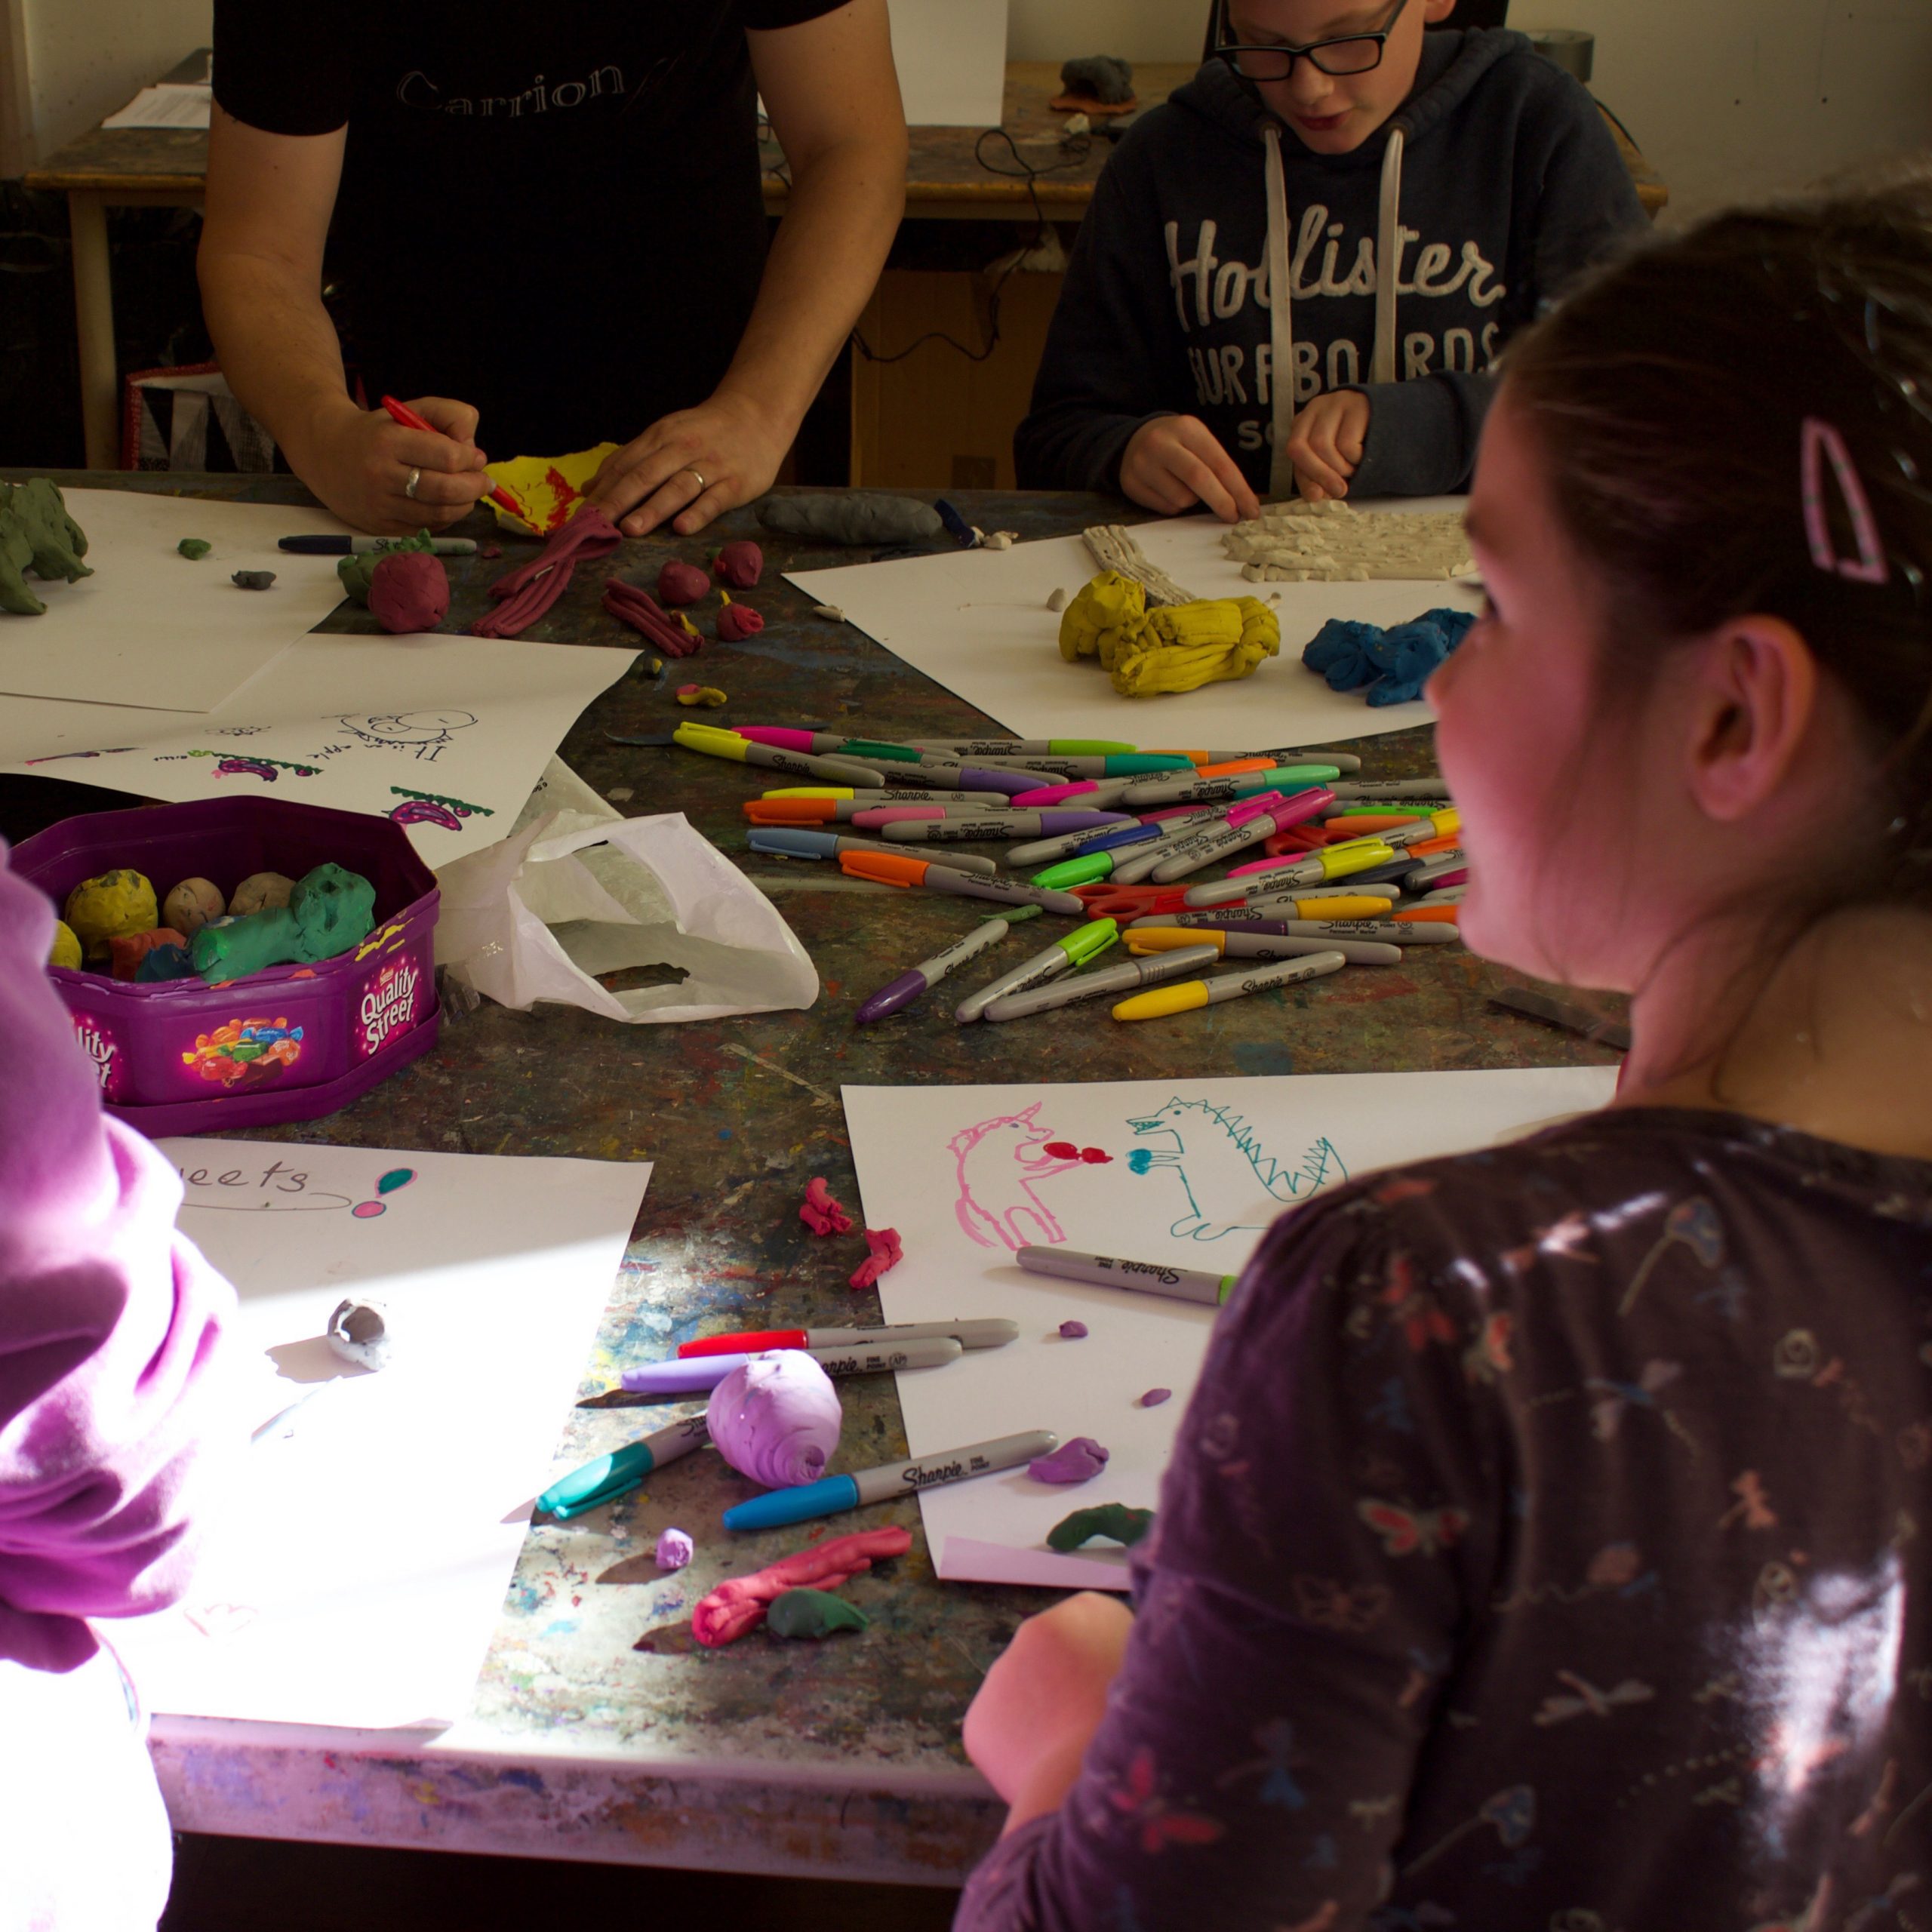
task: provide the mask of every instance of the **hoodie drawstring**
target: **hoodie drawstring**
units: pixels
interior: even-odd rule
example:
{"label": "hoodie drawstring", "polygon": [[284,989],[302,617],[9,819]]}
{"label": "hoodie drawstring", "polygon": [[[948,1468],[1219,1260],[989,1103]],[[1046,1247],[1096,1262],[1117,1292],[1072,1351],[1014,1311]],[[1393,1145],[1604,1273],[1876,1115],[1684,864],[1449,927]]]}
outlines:
{"label": "hoodie drawstring", "polygon": [[1270,124],[1263,130],[1266,150],[1267,256],[1270,309],[1272,437],[1269,494],[1284,499],[1294,493],[1294,472],[1287,451],[1296,409],[1297,381],[1294,355],[1291,245],[1279,128]]}
{"label": "hoodie drawstring", "polygon": [[1398,121],[1390,127],[1382,173],[1377,258],[1376,329],[1371,380],[1377,384],[1397,381],[1397,310],[1400,246],[1400,207],[1406,136],[1405,130]]}

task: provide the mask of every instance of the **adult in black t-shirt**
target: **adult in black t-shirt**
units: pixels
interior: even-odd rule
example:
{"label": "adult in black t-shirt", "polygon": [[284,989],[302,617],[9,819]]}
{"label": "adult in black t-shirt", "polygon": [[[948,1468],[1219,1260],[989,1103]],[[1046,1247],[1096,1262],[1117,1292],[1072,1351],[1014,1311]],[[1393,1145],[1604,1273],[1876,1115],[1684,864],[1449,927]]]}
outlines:
{"label": "adult in black t-shirt", "polygon": [[[768,488],[802,416],[873,287],[903,205],[906,139],[884,0],[216,0],[214,110],[200,274],[208,324],[229,383],[321,499],[356,527],[383,534],[454,522],[488,490],[478,426],[497,454],[560,454],[607,439],[620,441],[592,495],[634,536],[669,519],[685,534]],[[367,397],[408,397],[435,433],[407,429],[349,398],[337,336],[321,299],[324,241],[330,236]],[[789,208],[767,259],[755,112],[760,94],[791,166]]]}

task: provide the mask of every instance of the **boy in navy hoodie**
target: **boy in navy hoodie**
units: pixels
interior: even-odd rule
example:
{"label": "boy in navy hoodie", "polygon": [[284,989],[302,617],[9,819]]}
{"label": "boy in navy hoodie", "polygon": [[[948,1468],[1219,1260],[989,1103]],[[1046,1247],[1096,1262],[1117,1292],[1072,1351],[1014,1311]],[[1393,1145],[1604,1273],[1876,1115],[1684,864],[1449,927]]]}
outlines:
{"label": "boy in navy hoodie", "polygon": [[1500,30],[1424,32],[1455,0],[1219,0],[1214,56],[1168,102],[1142,116],[1101,177],[1077,242],[1015,455],[1022,487],[1115,491],[1168,515],[1201,504],[1226,521],[1258,514],[1258,496],[1376,497],[1457,492],[1467,488],[1500,346],[1559,294],[1565,282],[1644,218],[1613,139],[1589,93],[1515,34]]}

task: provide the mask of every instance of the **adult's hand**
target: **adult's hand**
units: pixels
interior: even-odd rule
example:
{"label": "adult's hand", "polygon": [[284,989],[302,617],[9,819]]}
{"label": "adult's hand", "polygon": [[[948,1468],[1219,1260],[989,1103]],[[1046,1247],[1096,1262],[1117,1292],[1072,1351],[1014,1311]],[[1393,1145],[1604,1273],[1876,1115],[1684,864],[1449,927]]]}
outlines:
{"label": "adult's hand", "polygon": [[1301,497],[1312,503],[1347,496],[1349,481],[1362,458],[1372,413],[1369,398],[1360,391],[1328,392],[1316,398],[1297,414],[1292,425],[1288,451]]}
{"label": "adult's hand", "polygon": [[606,460],[586,494],[628,537],[641,537],[666,522],[681,537],[696,534],[723,512],[764,495],[776,478],[790,435],[755,406],[721,390],[694,408],[667,415]]}
{"label": "adult's hand", "polygon": [[[360,531],[378,536],[409,536],[421,528],[441,531],[463,518],[492,486],[483,469],[488,458],[473,439],[479,418],[473,406],[448,398],[432,396],[411,398],[410,405],[434,432],[405,428],[381,409],[361,411],[345,396],[321,412],[305,441],[303,478],[331,510]],[[408,492],[412,472],[417,476],[413,496]]]}
{"label": "adult's hand", "polygon": [[1108,1688],[1120,1669],[1133,1625],[1133,1613],[1118,1599],[1096,1592],[1079,1592],[1022,1623],[1008,1647],[989,1671],[964,1718],[964,1742],[969,1758],[1011,1807],[1007,1829],[1058,1807],[1078,1777],[1081,1759],[1104,1714]]}
{"label": "adult's hand", "polygon": [[1260,516],[1260,502],[1237,464],[1208,426],[1197,417],[1174,415],[1156,417],[1136,430],[1123,455],[1120,478],[1121,491],[1137,503],[1169,515],[1181,514],[1200,503],[1226,523]]}

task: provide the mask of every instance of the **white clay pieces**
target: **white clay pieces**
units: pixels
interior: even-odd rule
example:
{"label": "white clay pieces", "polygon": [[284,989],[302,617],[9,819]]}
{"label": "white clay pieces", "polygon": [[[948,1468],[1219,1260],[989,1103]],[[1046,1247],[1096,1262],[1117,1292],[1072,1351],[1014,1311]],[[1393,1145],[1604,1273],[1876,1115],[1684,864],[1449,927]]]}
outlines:
{"label": "white clay pieces", "polygon": [[1460,512],[1361,512],[1340,501],[1308,502],[1298,500],[1266,506],[1260,518],[1238,523],[1223,534],[1223,546],[1248,581],[1355,582],[1385,580],[1447,580],[1473,576],[1475,569]]}
{"label": "white clay pieces", "polygon": [[1117,525],[1091,527],[1082,532],[1084,541],[1103,573],[1112,571],[1142,586],[1149,606],[1177,605],[1199,601],[1194,593],[1181,586],[1150,561],[1127,528]]}

